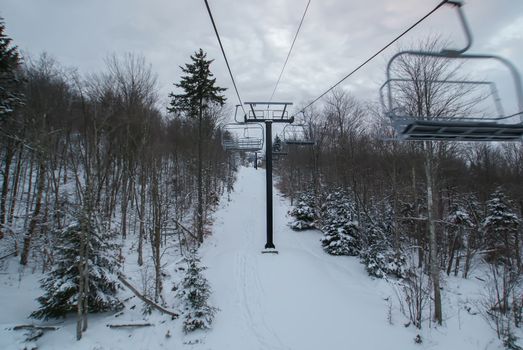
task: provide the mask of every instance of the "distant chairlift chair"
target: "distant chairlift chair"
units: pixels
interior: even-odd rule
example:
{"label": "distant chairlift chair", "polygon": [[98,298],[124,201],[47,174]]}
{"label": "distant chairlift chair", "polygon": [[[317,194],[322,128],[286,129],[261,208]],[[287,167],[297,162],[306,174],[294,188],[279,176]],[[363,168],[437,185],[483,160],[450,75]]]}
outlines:
{"label": "distant chairlift chair", "polygon": [[307,127],[307,125],[303,124],[289,124],[284,127],[283,132],[283,140],[285,144],[290,145],[302,145],[311,146],[315,144],[314,138],[312,137],[312,133]]}
{"label": "distant chairlift chair", "polygon": [[264,141],[264,130],[261,124],[253,123],[249,124],[241,123],[231,123],[225,125],[222,135],[222,144],[225,150],[230,151],[256,152],[263,149]]}
{"label": "distant chairlift chair", "polygon": [[[387,79],[380,90],[383,107],[397,133],[400,140],[412,140],[416,141],[431,140],[462,141],[520,141],[523,137],[523,97],[521,79],[517,70],[511,62],[504,58],[495,55],[483,54],[464,54],[472,44],[472,37],[461,7],[462,3],[454,0],[447,3],[456,6],[467,40],[467,46],[461,50],[447,49],[436,52],[411,50],[398,52],[389,60],[387,68]],[[501,106],[495,85],[491,82],[469,80],[465,81],[422,80],[420,81],[410,80],[411,83],[435,84],[441,88],[450,87],[452,83],[470,87],[484,85],[489,86],[496,105],[497,116],[476,117],[445,115],[411,115],[396,100],[394,85],[405,84],[410,81],[401,77],[393,77],[393,63],[401,57],[410,56],[417,57],[430,57],[435,59],[456,60],[493,60],[499,62],[507,68],[513,80],[519,112],[511,115],[505,115]]]}

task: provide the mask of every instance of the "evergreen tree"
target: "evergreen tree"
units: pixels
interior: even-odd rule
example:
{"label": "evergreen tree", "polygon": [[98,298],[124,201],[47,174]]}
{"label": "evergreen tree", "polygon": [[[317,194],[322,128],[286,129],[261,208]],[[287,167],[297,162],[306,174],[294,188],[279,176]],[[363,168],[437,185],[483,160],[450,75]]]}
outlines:
{"label": "evergreen tree", "polygon": [[13,112],[16,107],[22,105],[23,97],[21,90],[19,75],[20,57],[16,46],[11,46],[11,39],[5,35],[5,25],[2,18],[0,18],[0,121],[8,114]]}
{"label": "evergreen tree", "polygon": [[322,220],[323,224],[322,229],[324,236],[321,241],[323,247],[326,252],[333,255],[347,255],[356,256],[360,253],[361,244],[359,236],[359,224],[356,218],[356,212],[354,202],[346,192],[342,190],[338,190],[328,195],[325,203],[322,208]]}
{"label": "evergreen tree", "polygon": [[487,203],[487,215],[483,221],[483,227],[485,234],[485,239],[486,247],[489,252],[487,256],[487,260],[492,263],[502,263],[507,265],[511,265],[520,260],[519,251],[518,229],[520,224],[519,219],[511,207],[511,203],[501,190],[497,189],[491,196]]}
{"label": "evergreen tree", "polygon": [[225,97],[220,94],[227,89],[215,86],[216,80],[210,70],[210,65],[214,60],[206,60],[206,54],[201,48],[195,54],[190,56],[192,64],[185,64],[185,67],[180,67],[185,75],[181,79],[179,83],[173,84],[178,88],[184,91],[180,94],[170,93],[171,101],[167,111],[197,120],[198,130],[198,141],[197,194],[198,198],[197,200],[196,217],[197,221],[196,226],[199,243],[203,242],[203,225],[204,225],[202,164],[203,140],[203,117],[206,110],[213,106],[223,106],[225,102]]}
{"label": "evergreen tree", "polygon": [[182,282],[182,287],[178,293],[178,297],[182,300],[184,311],[184,320],[183,327],[185,332],[190,332],[199,329],[210,329],[214,316],[218,309],[208,304],[208,299],[211,293],[211,289],[208,282],[201,272],[207,268],[200,266],[200,258],[196,254],[196,252],[191,252],[189,256],[186,258],[188,266],[185,276]]}
{"label": "evergreen tree", "polygon": [[[117,245],[110,243],[112,235],[95,224],[94,220],[91,221],[79,215],[73,223],[61,231],[57,236],[57,243],[55,247],[55,266],[41,281],[41,287],[45,290],[45,294],[37,299],[41,306],[39,310],[32,313],[31,317],[42,319],[65,317],[69,313],[76,312],[79,295],[80,276],[79,272],[81,240],[85,237],[90,237],[87,246],[88,256],[86,269],[87,267],[89,285],[86,289],[87,293],[88,311],[94,313],[120,309],[123,305],[116,296],[117,291],[120,285],[115,274],[119,264],[115,256]],[[84,230],[89,230],[89,234],[84,236]]]}
{"label": "evergreen tree", "polygon": [[393,244],[393,230],[394,214],[391,206],[386,206],[385,210],[380,210],[375,207],[367,213],[367,217],[361,225],[361,238],[362,242],[361,259],[362,263],[364,264],[369,275],[380,278],[390,275],[400,278],[406,277],[408,270],[406,257],[399,248],[394,249]]}
{"label": "evergreen tree", "polygon": [[290,227],[294,230],[298,231],[303,230],[310,229],[315,227],[316,216],[314,210],[314,199],[313,194],[305,192],[301,194],[295,207],[290,214],[296,219],[290,223]]}

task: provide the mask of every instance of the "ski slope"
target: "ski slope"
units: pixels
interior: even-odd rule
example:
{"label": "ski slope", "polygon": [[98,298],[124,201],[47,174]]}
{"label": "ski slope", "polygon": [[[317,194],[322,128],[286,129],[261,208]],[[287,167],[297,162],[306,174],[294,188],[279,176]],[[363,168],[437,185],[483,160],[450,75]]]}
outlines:
{"label": "ski slope", "polygon": [[[392,284],[380,279],[371,279],[357,257],[329,256],[321,248],[319,231],[294,232],[287,226],[289,202],[274,190],[274,242],[280,254],[261,254],[265,241],[265,173],[263,169],[241,168],[229,203],[224,195],[220,207],[214,215],[213,232],[200,249],[203,264],[209,268],[204,272],[213,289],[211,304],[219,308],[211,330],[184,334],[181,326],[182,322],[156,312],[145,316],[140,312],[141,304],[128,290],[122,291],[121,299],[128,298],[125,309],[120,313],[91,314],[89,328],[80,342],[75,340],[75,315],[63,320],[51,320],[43,324],[57,325],[61,329],[49,333],[34,343],[24,343],[23,332],[12,330],[16,324],[43,323],[28,318],[29,313],[38,307],[35,298],[42,293],[38,283],[40,272],[21,269],[14,257],[6,271],[0,274],[0,349],[18,350],[35,346],[39,349],[122,350],[184,349],[199,350],[309,350],[423,349],[498,350],[503,348],[495,333],[477,311],[484,284],[473,276],[468,280],[451,277],[443,279],[444,326],[428,327],[429,320],[425,321],[422,330],[404,326],[409,320],[399,311],[399,295]],[[176,279],[180,258],[176,250],[168,249],[163,259],[166,276],[164,293],[168,309],[177,307],[170,287]],[[141,270],[136,264],[136,253],[132,245],[126,248],[125,273],[136,286],[140,286]],[[151,322],[152,327],[112,330],[105,325],[113,323],[138,323]],[[413,340],[420,333],[424,343],[418,345]],[[519,329],[517,335],[523,337]]]}
{"label": "ski slope", "polygon": [[218,306],[221,310],[216,317],[213,330],[207,335],[202,348],[223,349],[301,349],[390,349],[393,344],[402,344],[401,349],[420,349],[412,340],[417,333],[400,325],[390,325],[387,318],[388,308],[387,298],[395,298],[384,281],[369,278],[357,258],[329,256],[323,252],[319,241],[321,234],[317,231],[294,232],[287,225],[289,219],[286,214],[289,209],[287,201],[276,192],[274,200],[274,242],[279,254],[261,254],[265,241],[265,171],[251,168],[241,168],[234,192],[228,205],[217,214],[212,235],[202,248],[203,263],[208,266],[207,275],[213,289],[213,304]]}

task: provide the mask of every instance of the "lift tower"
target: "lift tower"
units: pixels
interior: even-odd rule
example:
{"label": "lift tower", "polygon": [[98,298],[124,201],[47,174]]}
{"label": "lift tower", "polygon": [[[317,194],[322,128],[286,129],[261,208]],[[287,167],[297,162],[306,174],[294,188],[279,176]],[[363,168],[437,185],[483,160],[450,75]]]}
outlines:
{"label": "lift tower", "polygon": [[273,185],[272,174],[272,123],[284,123],[289,124],[294,121],[294,117],[289,117],[287,109],[293,103],[289,102],[245,102],[244,104],[248,107],[248,111],[244,118],[246,123],[265,123],[265,135],[266,145],[265,149],[266,161],[266,198],[267,236],[264,253],[277,253],[273,240],[273,198],[272,189]]}

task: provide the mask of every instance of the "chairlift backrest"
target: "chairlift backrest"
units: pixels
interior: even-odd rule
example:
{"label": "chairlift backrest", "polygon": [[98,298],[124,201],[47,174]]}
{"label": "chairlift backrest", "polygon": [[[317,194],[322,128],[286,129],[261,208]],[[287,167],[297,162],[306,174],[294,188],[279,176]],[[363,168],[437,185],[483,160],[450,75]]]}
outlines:
{"label": "chairlift backrest", "polygon": [[287,124],[283,129],[283,140],[286,144],[303,145],[314,145],[315,141],[312,135],[312,131],[307,125],[303,124]]}
{"label": "chairlift backrest", "polygon": [[254,123],[229,123],[224,126],[222,134],[222,145],[226,150],[235,151],[247,151],[254,152],[263,149],[264,141],[264,130],[262,125]]}
{"label": "chairlift backrest", "polygon": [[[461,49],[444,49],[438,52],[409,50],[401,51],[392,56],[387,65],[386,80],[380,89],[381,102],[386,114],[390,119],[400,138],[404,140],[446,140],[469,141],[493,141],[520,140],[523,136],[523,90],[519,73],[513,64],[505,58],[496,55],[486,54],[475,54],[465,53],[470,47],[472,43],[472,36],[463,13],[460,2],[451,1],[447,3],[456,6],[467,41],[465,47]],[[462,64],[473,61],[488,60],[498,62],[506,68],[512,79],[519,113],[507,115],[501,103],[496,85],[493,81],[469,80],[449,80],[427,79],[423,80],[407,79],[403,76],[394,76],[394,64],[404,58],[408,60],[408,56],[438,60],[453,60]],[[489,95],[493,98],[495,110],[489,111],[489,115],[479,115],[461,114],[457,111],[447,114],[431,111],[427,112],[424,108],[417,107],[415,111],[407,110],[404,104],[407,99],[402,95],[407,89],[402,88],[408,83],[430,85],[439,87],[440,91],[452,91],[452,87],[466,88],[473,92],[484,87],[491,89]],[[478,104],[476,109],[483,108],[486,101],[478,98]],[[474,102],[470,92],[468,98]]]}

